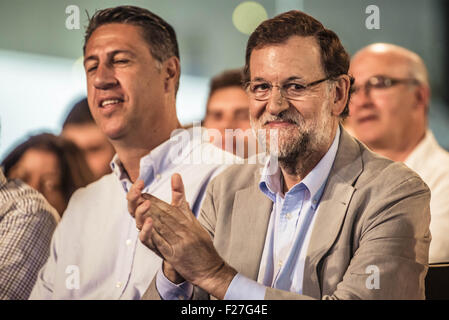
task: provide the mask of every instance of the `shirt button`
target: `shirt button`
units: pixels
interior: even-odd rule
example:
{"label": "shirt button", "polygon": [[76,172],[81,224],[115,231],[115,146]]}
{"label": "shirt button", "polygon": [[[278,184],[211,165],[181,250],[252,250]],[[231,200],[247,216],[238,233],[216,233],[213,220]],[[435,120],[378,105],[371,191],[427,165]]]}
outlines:
{"label": "shirt button", "polygon": [[126,245],[129,246],[130,246],[132,242],[131,239],[127,239],[126,241]]}
{"label": "shirt button", "polygon": [[292,214],[291,213],[288,213],[287,212],[286,217],[289,221],[292,217]]}
{"label": "shirt button", "polygon": [[156,174],[156,179],[159,180],[160,180],[161,176],[160,174]]}
{"label": "shirt button", "polygon": [[179,295],[178,298],[180,300],[184,300],[185,299],[183,295]]}
{"label": "shirt button", "polygon": [[281,259],[278,263],[278,267],[282,267],[283,263],[283,262]]}
{"label": "shirt button", "polygon": [[116,288],[119,288],[123,285],[122,284],[119,280],[116,284]]}

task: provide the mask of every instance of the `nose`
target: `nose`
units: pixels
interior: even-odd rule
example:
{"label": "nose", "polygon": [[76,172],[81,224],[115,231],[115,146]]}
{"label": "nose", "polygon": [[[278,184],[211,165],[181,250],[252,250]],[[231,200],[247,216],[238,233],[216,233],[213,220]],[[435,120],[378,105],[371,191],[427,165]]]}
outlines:
{"label": "nose", "polygon": [[106,64],[99,64],[95,73],[94,81],[93,84],[96,89],[106,90],[111,88],[113,87],[118,83],[116,78],[115,77],[114,72],[112,68]]}
{"label": "nose", "polygon": [[225,129],[236,129],[237,127],[236,122],[232,116],[228,115],[229,116],[224,117],[222,124],[222,127]]}
{"label": "nose", "polygon": [[366,85],[362,85],[364,86],[360,86],[358,90],[352,94],[352,96],[351,100],[350,107],[355,108],[356,108],[360,106],[371,105],[373,102],[371,95],[371,91],[369,87]]}
{"label": "nose", "polygon": [[279,87],[272,86],[272,90],[271,95],[267,103],[267,108],[266,106],[267,111],[271,113],[273,115],[277,115],[285,110],[289,108],[289,106],[287,100],[283,96],[281,91]]}

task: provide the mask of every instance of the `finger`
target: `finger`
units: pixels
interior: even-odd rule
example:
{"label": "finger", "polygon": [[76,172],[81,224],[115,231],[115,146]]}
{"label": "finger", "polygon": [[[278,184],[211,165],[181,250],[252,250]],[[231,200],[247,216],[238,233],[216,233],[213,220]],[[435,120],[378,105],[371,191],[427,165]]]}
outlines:
{"label": "finger", "polygon": [[[145,199],[150,200],[152,204],[156,206],[161,210],[167,215],[171,215],[174,218],[178,220],[183,220],[185,217],[185,213],[184,213],[175,206],[173,206],[158,198],[150,194],[146,193],[142,193],[141,195],[143,199]],[[189,207],[187,202],[184,204],[186,205],[188,210],[190,211]]]}
{"label": "finger", "polygon": [[171,178],[172,196],[172,205],[175,206],[181,207],[185,206],[186,200],[184,187],[182,179],[180,175],[181,174],[176,173],[174,174],[173,174]]}
{"label": "finger", "polygon": [[151,218],[147,217],[144,222],[142,229],[139,234],[139,238],[142,243],[155,253],[162,258],[164,257],[162,255],[154,244],[152,239],[153,227],[153,222]]}
{"label": "finger", "polygon": [[147,193],[141,193],[142,198],[143,198],[151,201],[152,205],[156,206],[166,214],[164,215],[169,215],[173,217],[177,221],[181,222],[182,221],[189,221],[196,218],[191,211],[187,202],[184,202],[184,205],[180,207],[175,207],[152,195]]}
{"label": "finger", "polygon": [[145,218],[150,215],[149,210],[151,206],[151,202],[149,200],[145,200],[141,205],[139,205],[135,211],[135,216],[136,226],[138,230],[141,230],[142,229]]}
{"label": "finger", "polygon": [[152,201],[150,202],[156,205],[164,211],[168,211],[167,212],[173,207],[171,205],[164,201],[156,197],[151,194],[147,193],[142,193],[141,195],[143,199],[148,200]]}
{"label": "finger", "polygon": [[153,222],[151,218],[152,217],[147,217],[145,220],[143,225],[139,233],[139,237],[140,241],[151,249],[155,248],[154,247],[154,243],[153,245],[151,238],[151,234],[153,229],[152,224],[153,226]]}
{"label": "finger", "polygon": [[[153,228],[157,228],[161,232],[169,234],[174,234],[180,231],[181,226],[176,218],[171,214],[164,211],[158,206],[149,200],[145,200],[136,210],[136,214],[135,218],[136,222],[136,226],[139,231],[142,230],[145,220],[149,217],[153,220],[152,224]],[[179,208],[172,207],[172,211],[177,211],[177,216],[183,216]]]}
{"label": "finger", "polygon": [[144,187],[144,183],[143,180],[137,180],[131,187],[128,193],[127,194],[128,206],[128,210],[130,214],[134,217],[136,208],[142,203],[144,199],[141,197],[141,193]]}
{"label": "finger", "polygon": [[149,215],[152,219],[152,224],[153,230],[155,230],[168,242],[174,244],[180,240],[178,234],[185,233],[185,227],[181,224],[172,216],[167,214],[155,206],[153,205],[149,211]]}
{"label": "finger", "polygon": [[156,228],[153,228],[151,235],[152,241],[158,251],[163,258],[169,262],[171,261],[171,259],[174,255],[174,251],[172,245],[160,234]]}

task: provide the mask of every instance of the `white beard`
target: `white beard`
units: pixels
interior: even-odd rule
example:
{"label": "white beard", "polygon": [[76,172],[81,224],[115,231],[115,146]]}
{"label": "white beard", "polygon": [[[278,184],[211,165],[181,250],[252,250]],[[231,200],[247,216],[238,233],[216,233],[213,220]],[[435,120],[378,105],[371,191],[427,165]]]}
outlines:
{"label": "white beard", "polygon": [[[286,110],[279,116],[275,116],[265,113],[259,120],[255,120],[250,116],[251,127],[261,146],[272,156],[276,157],[281,161],[291,159],[291,160],[305,157],[311,153],[322,149],[329,146],[333,128],[332,124],[333,120],[328,99],[324,99],[320,114],[306,122],[299,112],[292,108]],[[281,120],[281,119],[295,122],[295,127],[284,129],[274,129],[268,130],[261,128],[266,121]]]}

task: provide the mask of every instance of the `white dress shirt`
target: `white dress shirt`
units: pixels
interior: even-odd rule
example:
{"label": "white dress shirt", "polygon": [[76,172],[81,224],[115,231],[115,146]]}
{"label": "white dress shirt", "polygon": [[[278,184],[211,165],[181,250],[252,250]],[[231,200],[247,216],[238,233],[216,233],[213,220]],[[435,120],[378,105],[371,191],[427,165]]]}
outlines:
{"label": "white dress shirt", "polygon": [[429,253],[429,262],[434,263],[449,262],[449,153],[439,146],[431,131],[427,130],[425,137],[412,152],[405,161],[406,165],[418,173],[431,190],[431,199],[430,206],[431,216],[430,229],[432,237]]}
{"label": "white dress shirt", "polygon": [[[39,274],[37,282],[31,294],[31,299],[139,299],[149,285],[156,272],[161,267],[161,259],[139,241],[135,220],[128,212],[126,194],[132,184],[116,155],[111,164],[113,172],[88,186],[77,191],[72,197],[52,240],[50,258]],[[221,150],[202,140],[202,135],[194,135],[194,129],[179,134],[163,143],[140,160],[140,178],[146,183],[143,192],[150,193],[166,202],[171,203],[171,176],[175,173],[181,174],[185,186],[186,198],[196,215],[199,209],[208,181],[226,167],[223,162],[232,163],[234,156]],[[206,161],[213,157],[215,161]]]}

